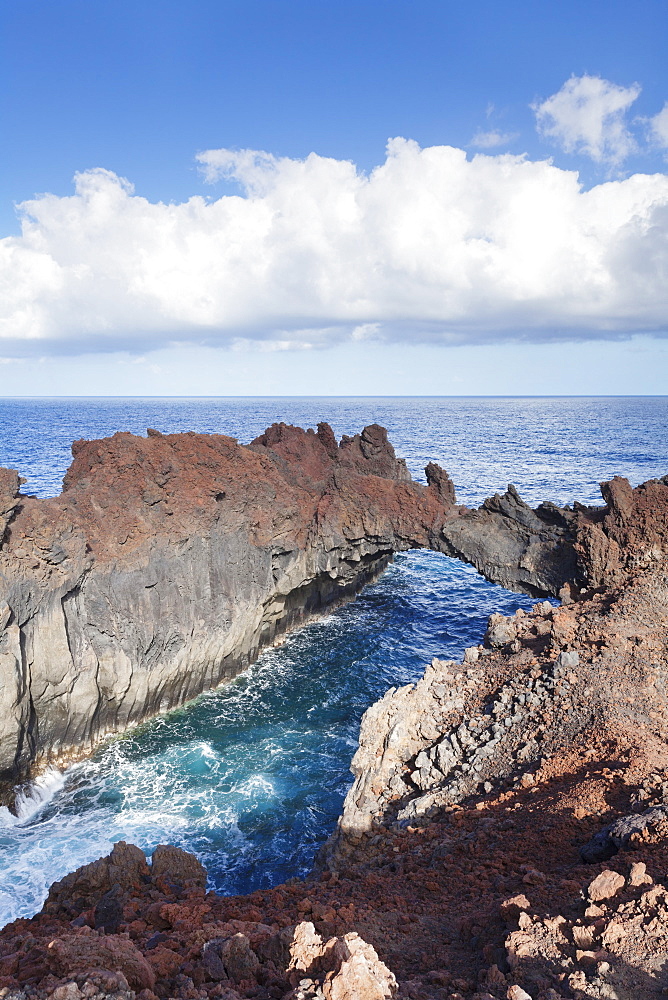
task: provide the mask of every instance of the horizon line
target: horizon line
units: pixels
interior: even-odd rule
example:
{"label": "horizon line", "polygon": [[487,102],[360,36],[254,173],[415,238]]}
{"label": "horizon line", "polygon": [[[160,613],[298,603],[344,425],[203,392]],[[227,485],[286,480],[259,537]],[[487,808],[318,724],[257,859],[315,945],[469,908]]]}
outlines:
{"label": "horizon line", "polygon": [[27,400],[163,400],[191,400],[310,399],[349,399],[368,400],[391,399],[573,399],[668,399],[668,393],[631,393],[627,394],[615,393],[562,393],[528,394],[501,393],[491,394],[312,394],[268,394],[257,394],[216,395],[208,394],[180,394],[176,395],[126,394],[122,395],[110,394],[82,395],[61,394],[17,395],[0,395],[0,402]]}

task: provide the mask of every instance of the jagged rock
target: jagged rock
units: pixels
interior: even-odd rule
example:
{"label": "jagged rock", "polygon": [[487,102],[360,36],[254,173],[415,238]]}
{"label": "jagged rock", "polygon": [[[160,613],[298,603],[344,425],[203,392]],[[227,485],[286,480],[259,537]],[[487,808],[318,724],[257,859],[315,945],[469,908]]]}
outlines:
{"label": "jagged rock", "polygon": [[155,985],[155,976],[151,967],[131,941],[116,936],[110,937],[101,937],[93,933],[79,933],[60,936],[53,940],[48,947],[48,959],[51,967],[55,973],[62,976],[93,969],[99,969],[122,972],[130,986],[135,990],[150,989]]}
{"label": "jagged rock", "polygon": [[247,447],[221,435],[184,434],[164,435],[152,431],[146,439],[122,432],[104,440],[76,442],[61,496],[50,500],[21,496],[17,472],[0,469],[0,668],[9,681],[0,690],[0,781],[7,786],[29,778],[36,762],[87,751],[102,735],[122,730],[188,700],[242,671],[276,635],[326,606],[352,596],[387,564],[394,551],[418,546],[437,547],[441,522],[454,511],[445,473],[438,473],[438,488],[413,483],[403,461],[396,458],[384,429],[375,424],[337,444],[330,427],[320,423],[317,433],[276,423]]}
{"label": "jagged rock", "polygon": [[183,886],[193,885],[202,887],[206,885],[207,874],[205,868],[194,855],[174,846],[168,845],[158,845],[153,852],[151,864],[151,875],[153,879],[166,878],[171,882]]}
{"label": "jagged rock", "polygon": [[607,860],[629,845],[634,838],[655,835],[659,837],[668,837],[668,806],[655,806],[642,813],[624,816],[619,818],[594,835],[589,842],[580,849],[581,859],[587,863]]}
{"label": "jagged rock", "polygon": [[220,949],[220,956],[228,977],[237,983],[250,978],[259,967],[259,962],[257,956],[251,947],[248,938],[241,932],[222,942]]}
{"label": "jagged rock", "polygon": [[[403,978],[400,996],[428,1000],[438,995],[477,1000],[514,989],[545,1000],[568,996],[637,1000],[666,990],[668,895],[660,880],[665,869],[668,703],[665,692],[668,640],[668,576],[665,563],[666,480],[632,490],[620,480],[603,489],[609,506],[562,512],[545,504],[532,513],[513,492],[471,513],[442,503],[450,494],[445,475],[431,471],[428,488],[412,485],[377,427],[337,444],[327,427],[308,433],[278,425],[247,449],[210,440],[212,455],[192,436],[133,438],[77,446],[81,478],[74,477],[65,518],[62,498],[41,507],[19,497],[9,515],[3,545],[19,563],[39,536],[44,557],[21,564],[31,583],[0,602],[4,654],[18,638],[33,671],[43,595],[77,552],[76,530],[53,531],[75,520],[91,543],[85,603],[64,601],[74,629],[83,605],[91,612],[99,573],[108,555],[122,578],[138,551],[144,557],[150,528],[178,520],[164,532],[179,559],[192,539],[215,539],[211,508],[237,496],[220,531],[227,538],[232,525],[272,563],[271,600],[304,610],[303,569],[315,552],[335,552],[335,562],[318,562],[318,578],[359,580],[359,562],[422,539],[447,551],[450,521],[473,522],[488,574],[505,574],[518,585],[554,593],[570,545],[578,573],[568,582],[570,603],[558,609],[540,602],[531,613],[493,619],[506,633],[460,663],[435,659],[418,682],[390,692],[365,714],[353,766],[355,779],[321,877],[235,899],[204,892],[205,873],[195,858],[167,846],[156,849],[151,870],[139,849],[120,843],[110,855],[53,885],[45,910],[31,921],[17,921],[0,934],[0,996],[37,1000],[64,988],[63,1000],[132,1000],[132,990],[143,990],[136,1000],[261,997],[330,1000],[381,1000],[398,992],[395,978],[378,954]],[[620,815],[605,831],[605,844],[637,849],[628,876],[606,871],[593,882],[570,847],[590,834],[599,814]],[[128,461],[115,470],[122,493],[147,507],[138,521],[135,501],[121,508],[105,455],[110,450]],[[89,508],[105,501],[108,534],[95,537]],[[178,465],[167,508],[157,517],[171,470],[159,463],[169,454]],[[167,583],[159,561],[149,563],[157,579],[147,590]],[[30,536],[17,532],[29,514],[36,529]],[[258,500],[252,525],[245,504],[251,494]],[[236,474],[226,484],[217,478],[223,466]],[[206,484],[215,491],[196,514]],[[267,485],[285,490],[278,504]],[[261,469],[251,488],[243,477]],[[128,621],[113,619],[121,637]],[[523,565],[503,562],[512,551]],[[643,814],[622,812],[652,804]],[[314,515],[304,521],[301,501]]]}
{"label": "jagged rock", "polygon": [[118,841],[108,856],[79,868],[51,886],[45,905],[53,912],[62,907],[73,913],[78,913],[85,909],[97,905],[112,889],[117,889],[121,899],[123,893],[139,883],[150,874],[144,853],[135,846]]}
{"label": "jagged rock", "polygon": [[511,985],[508,989],[506,994],[507,1000],[532,1000],[532,997],[527,992],[517,985]]}
{"label": "jagged rock", "polygon": [[530,909],[530,902],[524,894],[517,894],[517,895],[503,901],[500,908],[502,914],[506,919],[511,918],[517,918],[521,913]]}
{"label": "jagged rock", "polygon": [[395,995],[397,986],[395,977],[379,958],[374,948],[354,932],[338,938],[331,938],[325,942],[310,922],[301,922],[295,929],[291,951],[290,969],[302,980],[306,975],[320,982],[323,996],[328,1000],[385,1000]]}
{"label": "jagged rock", "polygon": [[[642,570],[660,568],[668,546],[668,484],[656,479],[634,489],[619,477],[602,486],[606,508],[559,508],[547,502],[532,510],[512,486],[473,511],[456,506],[452,483],[445,471],[430,462],[426,487],[412,481],[404,461],[397,458],[383,428],[375,424],[337,444],[330,426],[320,423],[317,432],[275,423],[246,448],[222,435],[150,433],[145,439],[124,432],[99,441],[77,441],[60,497],[45,500],[21,495],[18,473],[0,469],[0,668],[8,681],[0,690],[0,779],[5,801],[11,802],[11,786],[29,778],[39,764],[87,752],[103,736],[137,724],[237,675],[279,634],[327,606],[351,597],[383,569],[396,551],[425,546],[468,561],[491,580],[534,595],[580,595],[582,589],[613,585]],[[516,653],[524,641],[516,622],[498,623],[496,643],[507,637]],[[554,633],[553,641],[566,640],[562,621]]]}
{"label": "jagged rock", "polygon": [[487,630],[485,634],[485,642],[494,647],[499,648],[509,644],[517,637],[517,629],[513,620],[495,612],[489,618]]}
{"label": "jagged rock", "polygon": [[110,890],[101,897],[94,909],[94,923],[95,929],[102,929],[106,934],[116,933],[123,919],[123,905],[124,901],[123,892],[119,884],[114,884]]}
{"label": "jagged rock", "polygon": [[646,865],[642,862],[637,862],[632,864],[629,876],[629,885],[634,886],[639,886],[653,883],[653,879],[646,873]]}
{"label": "jagged rock", "polygon": [[596,877],[590,884],[588,888],[588,896],[591,901],[596,902],[613,897],[625,884],[625,880],[623,876],[616,871],[606,870]]}
{"label": "jagged rock", "polygon": [[444,524],[442,530],[445,551],[474,565],[483,575],[509,589],[523,591],[535,596],[550,594],[558,595],[566,583],[580,586],[585,582],[574,547],[577,534],[577,515],[572,511],[546,503],[533,510],[519,496],[514,486],[509,485],[506,493],[487,499],[479,510],[466,513]]}

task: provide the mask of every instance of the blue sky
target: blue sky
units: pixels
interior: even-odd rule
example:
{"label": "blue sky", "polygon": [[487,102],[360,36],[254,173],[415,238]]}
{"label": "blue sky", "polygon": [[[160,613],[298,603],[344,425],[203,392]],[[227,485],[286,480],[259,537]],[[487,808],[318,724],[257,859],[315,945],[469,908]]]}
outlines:
{"label": "blue sky", "polygon": [[412,0],[190,2],[7,0],[2,9],[0,66],[3,146],[0,210],[5,304],[0,345],[4,394],[173,393],[396,393],[665,392],[668,381],[666,277],[668,273],[667,131],[666,2],[423,2]]}

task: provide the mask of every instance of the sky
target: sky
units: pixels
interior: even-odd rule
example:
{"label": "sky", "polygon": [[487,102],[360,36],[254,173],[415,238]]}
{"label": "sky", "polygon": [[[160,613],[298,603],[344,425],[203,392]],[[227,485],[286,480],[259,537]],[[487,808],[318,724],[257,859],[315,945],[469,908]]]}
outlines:
{"label": "sky", "polygon": [[0,17],[0,395],[392,395],[665,394],[668,384],[668,7],[662,2],[443,0],[159,0],[4,0]]}

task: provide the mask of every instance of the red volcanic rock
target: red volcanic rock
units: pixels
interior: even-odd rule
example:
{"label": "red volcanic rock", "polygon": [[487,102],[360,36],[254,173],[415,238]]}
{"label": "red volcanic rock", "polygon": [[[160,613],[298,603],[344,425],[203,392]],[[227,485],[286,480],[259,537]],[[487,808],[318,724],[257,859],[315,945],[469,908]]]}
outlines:
{"label": "red volcanic rock", "polygon": [[182,849],[168,845],[157,845],[152,857],[151,873],[154,879],[163,878],[184,887],[189,885],[202,887],[206,885],[207,876],[206,871],[197,858]]}
{"label": "red volcanic rock", "polygon": [[658,480],[651,480],[633,489],[625,478],[615,477],[609,482],[600,485],[606,505],[604,510],[579,511],[576,549],[587,584],[593,587],[609,587],[618,584],[629,574],[645,568],[657,568],[665,561],[668,550],[668,477]]}
{"label": "red volcanic rock", "polygon": [[105,734],[123,730],[233,677],[281,632],[326,607],[350,597],[383,568],[396,550],[427,546],[469,561],[491,580],[528,593],[573,598],[583,590],[614,584],[645,567],[658,567],[665,561],[668,517],[668,485],[661,479],[633,489],[620,478],[603,485],[606,508],[561,509],[547,502],[532,511],[511,487],[473,512],[455,506],[454,486],[445,472],[431,462],[426,470],[428,487],[413,482],[379,425],[337,442],[329,425],[320,423],[316,432],[276,423],[245,448],[226,436],[194,434],[163,435],[152,429],[146,439],[122,432],[106,440],[76,442],[61,496],[46,500],[20,496],[18,474],[0,469],[0,667],[8,681],[0,690],[0,783],[9,802],[13,783],[29,777],[36,764],[83,754]]}
{"label": "red volcanic rock", "polygon": [[150,989],[156,984],[154,971],[132,942],[124,938],[100,936],[92,932],[86,934],[80,932],[59,936],[48,945],[48,960],[52,971],[59,976],[67,976],[93,969],[99,969],[122,972],[130,986],[135,990]]}
{"label": "red volcanic rock", "polygon": [[71,914],[76,917],[82,911],[95,905],[106,894],[117,885],[124,893],[141,884],[144,878],[150,874],[144,853],[137,847],[121,841],[115,844],[109,856],[83,866],[52,885],[45,905],[55,912],[62,906],[71,906],[73,901],[77,902],[79,909]]}
{"label": "red volcanic rock", "polygon": [[18,495],[19,477],[12,470],[0,470],[0,665],[10,682],[0,690],[0,781],[11,783],[28,777],[36,762],[82,754],[105,734],[125,728],[182,703],[242,671],[277,634],[324,607],[350,597],[383,568],[396,550],[437,544],[441,523],[454,513],[452,491],[439,491],[413,483],[402,460],[397,459],[384,429],[375,424],[338,444],[327,423],[312,432],[276,423],[246,448],[224,435],[181,434],[163,435],[152,429],[146,439],[122,432],[103,440],[74,442],[72,462],[60,497],[44,500]]}

